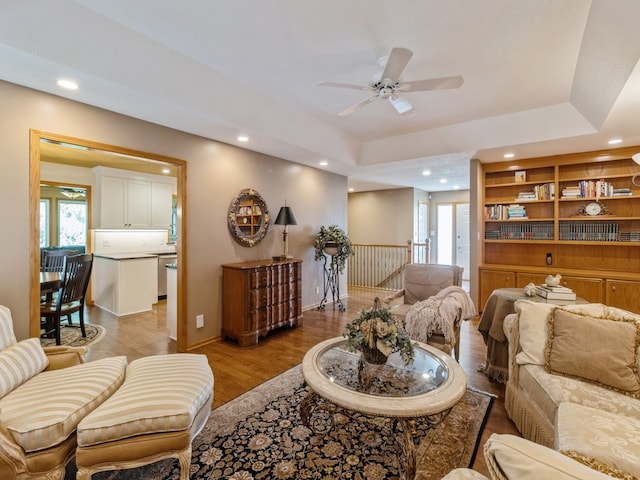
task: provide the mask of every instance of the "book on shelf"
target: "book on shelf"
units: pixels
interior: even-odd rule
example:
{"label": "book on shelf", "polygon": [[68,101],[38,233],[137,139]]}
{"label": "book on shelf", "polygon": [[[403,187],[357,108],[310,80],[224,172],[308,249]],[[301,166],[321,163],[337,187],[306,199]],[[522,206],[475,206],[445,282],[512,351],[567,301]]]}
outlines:
{"label": "book on shelf", "polygon": [[569,292],[551,291],[548,290],[539,286],[535,288],[537,295],[542,297],[548,300],[562,300],[573,301],[576,299],[576,295],[574,291]]}

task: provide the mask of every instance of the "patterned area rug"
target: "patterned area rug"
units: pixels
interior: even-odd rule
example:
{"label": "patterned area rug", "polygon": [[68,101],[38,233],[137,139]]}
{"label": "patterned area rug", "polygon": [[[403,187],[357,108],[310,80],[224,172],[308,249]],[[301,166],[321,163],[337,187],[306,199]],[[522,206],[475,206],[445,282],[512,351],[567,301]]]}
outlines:
{"label": "patterned area rug", "polygon": [[[361,480],[378,480],[398,478],[398,460],[393,436],[382,419],[365,417],[361,415],[336,415],[336,427],[323,437],[313,433],[300,422],[299,405],[308,392],[299,365],[214,410],[204,429],[194,441],[190,478],[194,480],[342,479]],[[468,390],[443,423],[427,434],[423,422],[415,422],[420,436],[418,479],[439,479],[454,468],[471,466],[493,398],[486,394]],[[99,472],[92,479],[111,480],[179,479],[177,461],[166,460],[144,467],[116,472]],[[66,479],[74,479],[73,467],[68,470]]]}
{"label": "patterned area rug", "polygon": [[[106,333],[105,328],[99,325],[84,324],[87,336],[83,338],[79,325],[67,326],[69,325],[62,325],[60,333],[61,335],[61,345],[70,346],[88,346],[97,342],[103,338]],[[54,338],[40,338],[42,346],[54,346],[56,343]]]}

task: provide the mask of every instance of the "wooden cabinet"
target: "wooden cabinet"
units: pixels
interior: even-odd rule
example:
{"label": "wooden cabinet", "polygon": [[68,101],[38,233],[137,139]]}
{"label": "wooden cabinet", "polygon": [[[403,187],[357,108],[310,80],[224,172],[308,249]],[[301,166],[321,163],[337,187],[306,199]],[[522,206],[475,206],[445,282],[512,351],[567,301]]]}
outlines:
{"label": "wooden cabinet", "polygon": [[[483,164],[482,206],[484,217],[481,223],[480,300],[481,307],[497,284],[496,277],[515,275],[515,286],[521,287],[531,282],[541,284],[548,274],[562,274],[564,283],[575,291],[577,295],[591,302],[600,302],[639,311],[638,301],[624,298],[638,296],[640,285],[640,186],[631,181],[640,168],[631,158],[640,147],[627,147],[618,149],[531,159],[514,162]],[[603,207],[602,214],[586,216],[585,205],[596,201]]]}
{"label": "wooden cabinet", "polygon": [[272,330],[286,325],[294,327],[302,324],[301,294],[301,271],[302,261],[294,259],[277,261],[265,260],[222,265],[223,271],[223,303],[222,336],[236,340],[241,347],[256,344],[260,338]]}
{"label": "wooden cabinet", "polygon": [[605,291],[605,302],[606,304],[634,312],[640,312],[640,281],[606,280]]}
{"label": "wooden cabinet", "polygon": [[500,288],[512,288],[516,287],[516,275],[515,271],[505,271],[485,269],[480,269],[479,275],[480,281],[480,301],[478,307],[481,311],[489,297],[494,290]]}

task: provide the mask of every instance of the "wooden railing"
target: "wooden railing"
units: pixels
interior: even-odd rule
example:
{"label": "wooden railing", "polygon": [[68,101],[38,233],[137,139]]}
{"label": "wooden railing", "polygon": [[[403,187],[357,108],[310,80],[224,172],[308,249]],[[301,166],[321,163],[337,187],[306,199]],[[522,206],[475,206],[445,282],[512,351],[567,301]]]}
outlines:
{"label": "wooden railing", "polygon": [[353,244],[355,254],[349,258],[348,268],[347,283],[352,286],[371,287],[398,290],[403,289],[403,275],[404,265],[408,263],[428,263],[429,255],[429,243],[414,243],[410,240],[404,245]]}

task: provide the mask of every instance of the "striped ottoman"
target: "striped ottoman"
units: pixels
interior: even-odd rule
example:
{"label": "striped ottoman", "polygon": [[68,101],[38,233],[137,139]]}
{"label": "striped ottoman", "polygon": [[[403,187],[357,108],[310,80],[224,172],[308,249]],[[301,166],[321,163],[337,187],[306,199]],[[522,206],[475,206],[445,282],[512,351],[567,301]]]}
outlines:
{"label": "striped ottoman", "polygon": [[90,479],[94,472],[138,467],[166,458],[174,457],[180,461],[181,479],[188,479],[191,456],[191,442],[205,424],[209,416],[213,397],[213,375],[205,355],[191,354],[171,354],[146,357],[132,361],[127,368],[124,383],[112,396],[84,418],[78,425],[76,459],[78,470],[76,480]]}

